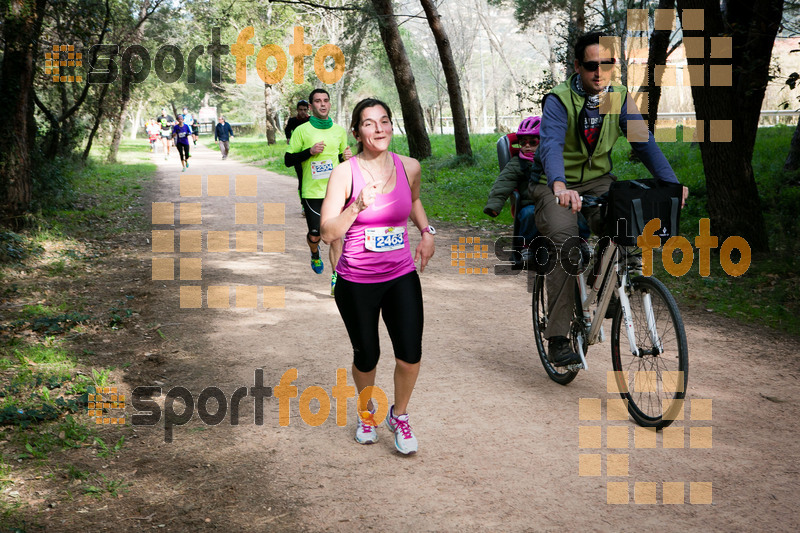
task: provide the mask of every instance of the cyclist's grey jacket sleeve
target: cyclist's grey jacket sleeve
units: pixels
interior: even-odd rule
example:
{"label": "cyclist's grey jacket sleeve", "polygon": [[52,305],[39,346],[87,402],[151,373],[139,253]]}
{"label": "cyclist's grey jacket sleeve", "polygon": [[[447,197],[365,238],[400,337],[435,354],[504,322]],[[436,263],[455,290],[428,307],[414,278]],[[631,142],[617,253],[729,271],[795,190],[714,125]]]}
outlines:
{"label": "cyclist's grey jacket sleeve", "polygon": [[[499,214],[514,189],[518,189],[522,195],[523,205],[534,203],[529,198],[527,193],[528,185],[528,179],[527,174],[523,169],[523,164],[518,156],[513,156],[500,173],[493,185],[486,204],[485,209],[490,209]],[[527,169],[527,161],[525,166]]]}

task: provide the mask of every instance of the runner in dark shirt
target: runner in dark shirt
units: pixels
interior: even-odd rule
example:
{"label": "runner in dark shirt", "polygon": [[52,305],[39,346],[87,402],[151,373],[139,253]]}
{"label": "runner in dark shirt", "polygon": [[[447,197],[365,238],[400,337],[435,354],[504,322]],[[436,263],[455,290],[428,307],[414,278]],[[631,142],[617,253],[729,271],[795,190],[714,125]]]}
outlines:
{"label": "runner in dark shirt", "polygon": [[[286,137],[287,145],[290,141],[292,133],[296,128],[309,120],[309,106],[308,102],[304,100],[300,100],[297,104],[296,108],[297,112],[295,117],[291,117],[288,119],[284,130]],[[298,178],[298,194],[300,197],[302,184],[302,162],[294,165],[295,170]],[[305,215],[304,207],[302,204],[302,198],[301,201],[301,212],[304,217]]]}

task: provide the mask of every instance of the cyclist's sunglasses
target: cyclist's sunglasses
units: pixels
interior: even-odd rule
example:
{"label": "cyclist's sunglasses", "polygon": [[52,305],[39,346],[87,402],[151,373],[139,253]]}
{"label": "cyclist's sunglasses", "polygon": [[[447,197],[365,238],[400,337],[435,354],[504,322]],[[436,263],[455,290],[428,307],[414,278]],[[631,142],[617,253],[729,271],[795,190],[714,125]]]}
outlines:
{"label": "cyclist's sunglasses", "polygon": [[540,142],[540,138],[538,137],[532,137],[528,138],[523,138],[518,140],[518,144],[522,147],[528,145],[529,145],[534,148],[538,146]]}
{"label": "cyclist's sunglasses", "polygon": [[587,71],[594,72],[598,70],[602,65],[604,70],[610,69],[612,65],[616,64],[616,59],[613,58],[609,60],[603,60],[599,62],[595,61],[582,61],[581,64]]}

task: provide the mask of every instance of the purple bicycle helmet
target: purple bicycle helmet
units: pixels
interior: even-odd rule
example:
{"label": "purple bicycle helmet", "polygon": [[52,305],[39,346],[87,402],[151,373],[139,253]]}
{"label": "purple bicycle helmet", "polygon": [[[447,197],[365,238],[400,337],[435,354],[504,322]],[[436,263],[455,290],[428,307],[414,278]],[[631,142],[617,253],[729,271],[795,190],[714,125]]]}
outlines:
{"label": "purple bicycle helmet", "polygon": [[532,116],[524,119],[520,124],[517,131],[517,136],[529,135],[538,136],[540,135],[540,126],[541,120],[539,116]]}

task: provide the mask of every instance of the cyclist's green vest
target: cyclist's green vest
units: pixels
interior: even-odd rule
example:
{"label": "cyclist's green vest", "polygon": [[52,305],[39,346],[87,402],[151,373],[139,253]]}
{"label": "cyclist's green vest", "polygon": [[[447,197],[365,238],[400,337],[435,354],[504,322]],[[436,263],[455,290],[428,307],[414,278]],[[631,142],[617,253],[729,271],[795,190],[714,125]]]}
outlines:
{"label": "cyclist's green vest", "polygon": [[551,95],[558,97],[567,110],[567,129],[563,153],[565,169],[565,176],[568,184],[575,184],[594,179],[609,173],[612,168],[611,151],[617,139],[623,133],[619,125],[619,118],[622,104],[626,95],[626,88],[622,86],[612,86],[608,94],[611,99],[611,111],[603,116],[603,122],[597,143],[593,153],[589,154],[589,148],[584,138],[581,125],[583,122],[580,115],[585,103],[585,98],[581,96],[572,89],[573,79],[577,73],[571,76],[568,80],[555,87],[545,98]]}

